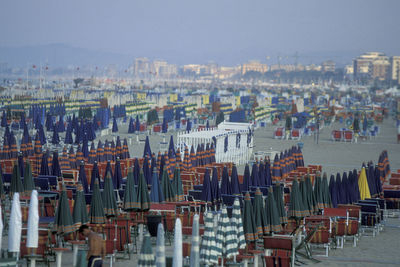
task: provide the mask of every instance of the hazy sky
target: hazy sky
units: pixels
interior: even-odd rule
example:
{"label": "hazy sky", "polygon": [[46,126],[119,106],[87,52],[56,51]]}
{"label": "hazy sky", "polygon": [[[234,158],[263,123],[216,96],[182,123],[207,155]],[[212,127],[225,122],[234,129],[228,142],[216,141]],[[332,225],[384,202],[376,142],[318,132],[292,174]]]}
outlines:
{"label": "hazy sky", "polygon": [[106,0],[65,0],[61,1],[49,0],[0,0],[0,46],[22,46],[61,43],[79,47],[138,56],[156,57],[179,61],[196,60],[228,60],[227,58],[240,55],[244,58],[264,58],[268,55],[274,56],[278,53],[293,55],[295,51],[306,53],[333,51],[383,51],[390,55],[400,55],[400,0],[375,1],[363,0],[294,0],[290,1],[250,0],[241,1],[229,0],[203,0],[199,1],[183,0],[130,0],[124,1]]}

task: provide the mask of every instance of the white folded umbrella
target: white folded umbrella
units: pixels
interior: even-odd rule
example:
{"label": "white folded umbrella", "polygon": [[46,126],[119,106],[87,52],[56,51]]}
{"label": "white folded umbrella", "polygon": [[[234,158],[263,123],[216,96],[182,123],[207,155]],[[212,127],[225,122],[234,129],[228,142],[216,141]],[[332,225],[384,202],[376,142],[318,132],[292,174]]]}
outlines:
{"label": "white folded umbrella", "polygon": [[27,240],[26,247],[29,248],[37,248],[38,246],[38,238],[39,240],[38,233],[39,224],[38,203],[38,194],[36,190],[33,190],[31,194],[30,204],[29,209],[28,223],[27,236]]}
{"label": "white folded umbrella", "polygon": [[21,230],[22,232],[22,217],[19,197],[19,193],[15,192],[17,193],[14,193],[9,224],[10,225],[9,229],[8,238],[8,251],[11,252],[20,252]]}
{"label": "white folded umbrella", "polygon": [[176,220],[174,234],[174,246],[173,263],[172,267],[182,267],[183,263],[183,259],[182,242],[182,228],[181,221],[178,217]]}
{"label": "white folded umbrella", "polygon": [[160,222],[158,226],[157,237],[156,256],[156,267],[164,267],[166,266],[165,251],[165,245],[164,230],[162,222],[161,224]]}

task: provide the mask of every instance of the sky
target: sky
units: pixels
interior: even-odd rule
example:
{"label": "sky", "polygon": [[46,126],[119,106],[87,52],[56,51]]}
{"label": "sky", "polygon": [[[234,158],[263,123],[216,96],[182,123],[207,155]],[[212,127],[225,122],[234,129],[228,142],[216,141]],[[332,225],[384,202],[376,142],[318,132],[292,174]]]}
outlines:
{"label": "sky", "polygon": [[315,54],[335,55],[371,51],[382,51],[389,55],[400,55],[400,0],[373,1],[367,0],[283,0],[279,1],[261,0],[204,0],[200,1],[184,0],[70,0],[66,1],[44,0],[1,0],[0,5],[0,47],[32,46],[36,45],[63,44],[92,50],[116,53],[137,57],[161,58],[178,63],[205,63],[211,61],[226,64],[235,64],[241,61],[255,59],[265,61],[268,55],[272,62],[278,55],[287,56],[289,60],[297,51],[304,61]]}

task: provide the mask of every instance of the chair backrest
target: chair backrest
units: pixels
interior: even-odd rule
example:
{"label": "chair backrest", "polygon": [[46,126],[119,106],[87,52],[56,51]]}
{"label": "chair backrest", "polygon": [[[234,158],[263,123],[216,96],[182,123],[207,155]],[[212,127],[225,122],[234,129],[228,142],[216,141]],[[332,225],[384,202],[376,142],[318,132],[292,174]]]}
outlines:
{"label": "chair backrest", "polygon": [[45,178],[47,179],[50,186],[52,187],[56,187],[57,185],[57,176],[48,175],[44,176],[45,175],[39,175],[38,178]]}
{"label": "chair backrest", "polygon": [[400,190],[384,190],[384,197],[387,198],[400,198]]}
{"label": "chair backrest", "polygon": [[293,237],[289,236],[276,235],[274,236],[265,236],[263,237],[264,241],[264,249],[278,249],[292,251],[294,248],[294,241]]}

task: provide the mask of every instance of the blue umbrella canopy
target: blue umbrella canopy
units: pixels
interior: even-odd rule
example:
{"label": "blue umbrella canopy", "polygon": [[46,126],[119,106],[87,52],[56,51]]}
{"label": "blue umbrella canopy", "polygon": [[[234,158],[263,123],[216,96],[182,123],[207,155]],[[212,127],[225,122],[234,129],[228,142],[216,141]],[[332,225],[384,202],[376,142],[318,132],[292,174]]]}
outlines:
{"label": "blue umbrella canopy", "polygon": [[266,176],[264,167],[264,163],[261,161],[259,164],[258,170],[259,178],[259,186],[264,187],[266,186]]}
{"label": "blue umbrella canopy", "polygon": [[215,204],[219,202],[221,199],[221,191],[219,185],[218,179],[218,175],[217,168],[214,167],[213,170],[212,175],[211,186],[212,198]]}
{"label": "blue umbrella canopy", "polygon": [[84,134],[83,138],[82,149],[82,153],[84,158],[87,159],[88,159],[89,156],[88,141],[86,134]]}
{"label": "blue umbrella canopy", "polygon": [[51,143],[55,145],[58,145],[60,140],[58,132],[58,128],[56,127],[54,127],[54,129]]}
{"label": "blue umbrella canopy", "polygon": [[383,190],[382,188],[382,184],[380,178],[380,171],[378,167],[379,166],[375,166],[374,170],[375,184],[376,193],[379,195],[381,194]]}
{"label": "blue umbrella canopy", "polygon": [[336,184],[337,196],[338,204],[346,204],[346,198],[345,193],[342,189],[342,183],[340,173],[337,173],[336,178]]}
{"label": "blue umbrella canopy", "polygon": [[60,115],[59,120],[57,125],[58,131],[59,132],[64,132],[65,130],[64,119],[62,115]]}
{"label": "blue umbrella canopy", "polygon": [[110,161],[107,161],[106,169],[104,174],[103,178],[107,177],[108,173],[110,176],[111,177],[113,177],[113,174]]}
{"label": "blue umbrella canopy", "polygon": [[132,169],[128,171],[127,181],[124,193],[124,196],[123,209],[127,211],[131,211],[136,210],[137,200],[137,194],[134,181]]}
{"label": "blue umbrella canopy", "polygon": [[[162,202],[164,201],[164,197],[163,192],[158,179],[157,173],[153,173],[152,179],[151,188],[150,198],[151,202],[156,203]],[[133,179],[133,176],[132,177]]]}
{"label": "blue umbrella canopy", "polygon": [[231,195],[231,189],[230,184],[228,171],[226,166],[224,166],[222,174],[221,183],[221,194]]}
{"label": "blue umbrella canopy", "polygon": [[115,165],[114,175],[113,178],[113,184],[115,189],[120,189],[122,185],[122,173],[120,161],[118,158]]}
{"label": "blue umbrella canopy", "polygon": [[250,165],[246,164],[243,177],[243,185],[242,189],[245,191],[250,191],[250,186],[252,186],[252,181],[250,179],[250,173],[249,166]]}
{"label": "blue umbrella canopy", "polygon": [[19,154],[18,157],[18,164],[20,171],[20,173],[21,177],[25,177],[24,174],[24,162],[22,154]]}
{"label": "blue umbrella canopy", "polygon": [[168,129],[168,126],[165,118],[163,118],[162,127],[162,133],[167,133]]}
{"label": "blue umbrella canopy", "polygon": [[263,166],[265,166],[264,170],[265,174],[265,178],[266,186],[268,186],[272,185],[272,178],[271,171],[270,162],[268,159],[266,162],[265,160],[265,165]]}
{"label": "blue umbrella canopy", "polygon": [[210,179],[209,169],[207,168],[204,175],[202,192],[201,195],[201,200],[202,200],[210,204],[213,202],[213,198]]}
{"label": "blue umbrella canopy", "polygon": [[231,176],[230,187],[230,191],[232,195],[241,195],[241,189],[240,189],[238,177],[236,165],[233,165],[232,168]]}
{"label": "blue umbrella canopy", "polygon": [[258,169],[257,163],[255,163],[252,165],[251,180],[251,185],[254,186],[260,186],[259,178]]}
{"label": "blue umbrella canopy", "polygon": [[191,131],[191,127],[192,127],[190,119],[187,120],[186,131],[189,132]]}
{"label": "blue umbrella canopy", "polygon": [[65,136],[65,141],[63,141],[67,144],[71,144],[73,143],[72,130],[73,130],[72,127],[72,123],[70,123],[72,122],[68,123]]}
{"label": "blue umbrella canopy", "polygon": [[99,185],[101,184],[100,177],[100,175],[97,162],[96,160],[93,165],[91,176],[91,182],[90,189],[92,192],[94,188],[94,184],[96,180],[98,181]]}
{"label": "blue umbrella canopy", "polygon": [[139,182],[140,169],[139,162],[138,158],[135,158],[134,165],[134,171],[133,169],[134,174],[134,178],[135,184],[138,184]]}
{"label": "blue umbrella canopy", "polygon": [[81,162],[79,171],[79,175],[78,179],[81,184],[82,184],[83,188],[85,194],[89,193],[88,184],[84,167],[84,163],[82,162]]}
{"label": "blue umbrella canopy", "polygon": [[47,152],[46,152],[42,154],[42,158],[40,170],[40,175],[50,175],[50,173],[48,165],[48,156]]}
{"label": "blue umbrella canopy", "polygon": [[135,133],[135,128],[134,124],[133,119],[134,118],[130,117],[128,129],[128,133]]}
{"label": "blue umbrella canopy", "polygon": [[117,122],[115,116],[113,119],[112,131],[113,133],[118,132],[118,127]]}
{"label": "blue umbrella canopy", "polygon": [[143,166],[143,171],[147,184],[151,184],[152,177],[150,171],[149,159],[148,157],[144,157]]}
{"label": "blue umbrella canopy", "polygon": [[332,206],[333,208],[337,208],[338,200],[338,195],[337,190],[336,183],[334,175],[331,175],[329,185],[329,189],[331,198]]}
{"label": "blue umbrella canopy", "polygon": [[44,132],[43,125],[40,125],[39,128],[39,138],[42,146],[43,145],[46,143],[46,138]]}
{"label": "blue umbrella canopy", "polygon": [[7,120],[7,116],[5,111],[3,109],[3,112],[1,120],[1,127],[5,127],[8,126]]}
{"label": "blue umbrella canopy", "polygon": [[59,162],[58,154],[55,150],[55,152],[53,152],[52,164],[52,168],[51,175],[58,177],[62,177],[61,174],[61,170]]}
{"label": "blue umbrella canopy", "polygon": [[144,158],[147,154],[148,157],[151,157],[152,154],[150,145],[149,138],[147,135],[146,137],[143,156]]}

